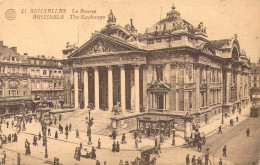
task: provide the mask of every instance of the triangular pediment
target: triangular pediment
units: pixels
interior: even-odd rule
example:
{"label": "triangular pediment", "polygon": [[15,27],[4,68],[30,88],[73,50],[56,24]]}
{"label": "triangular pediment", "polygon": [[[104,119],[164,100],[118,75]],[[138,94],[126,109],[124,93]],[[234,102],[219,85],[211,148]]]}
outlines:
{"label": "triangular pediment", "polygon": [[70,58],[73,57],[77,57],[89,55],[105,54],[115,52],[134,51],[140,51],[140,49],[135,46],[130,44],[126,42],[113,37],[102,34],[99,33],[94,36],[88,41],[79,48],[73,52],[70,56]]}
{"label": "triangular pediment", "polygon": [[149,89],[151,90],[156,89],[165,89],[169,90],[170,88],[168,85],[161,81],[155,81],[150,85]]}

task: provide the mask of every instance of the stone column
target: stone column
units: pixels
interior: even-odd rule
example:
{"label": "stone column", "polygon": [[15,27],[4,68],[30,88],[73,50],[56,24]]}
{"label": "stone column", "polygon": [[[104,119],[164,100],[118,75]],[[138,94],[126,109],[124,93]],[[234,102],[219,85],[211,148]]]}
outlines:
{"label": "stone column", "polygon": [[207,96],[207,101],[206,105],[209,106],[210,104],[211,103],[212,103],[210,91],[210,86],[211,82],[210,77],[211,72],[210,68],[207,67],[206,69],[206,73],[207,85],[207,94],[206,98]]}
{"label": "stone column", "polygon": [[137,66],[134,66],[134,74],[135,90],[135,110],[136,112],[140,112],[140,95],[139,80],[139,70],[140,66],[139,65],[135,65]]}
{"label": "stone column", "polygon": [[231,72],[230,71],[226,71],[226,85],[225,83],[226,87],[226,92],[225,90],[226,98],[226,103],[229,103],[231,98],[230,92],[231,88],[230,90],[231,76]]}
{"label": "stone column", "polygon": [[196,70],[195,71],[195,90],[196,94],[195,92],[196,97],[195,100],[196,98],[195,107],[196,111],[200,109],[200,101],[201,97],[200,94],[201,96],[200,91],[200,68],[199,66],[195,66]]}
{"label": "stone column", "polygon": [[94,76],[95,90],[94,94],[95,92],[95,110],[99,110],[99,72],[98,67],[94,67]]}
{"label": "stone column", "polygon": [[164,72],[165,70],[164,75],[165,79],[164,77],[165,82],[169,84],[170,82],[170,70],[171,68],[170,63],[168,63],[165,65]]}
{"label": "stone column", "polygon": [[86,110],[89,104],[89,100],[88,85],[88,70],[89,69],[85,68],[84,73],[83,77],[84,75],[84,104]]}
{"label": "stone column", "polygon": [[79,108],[79,104],[78,91],[78,72],[76,69],[74,72],[74,97],[75,103],[74,101],[74,106],[77,110]]}
{"label": "stone column", "polygon": [[112,70],[112,66],[107,66],[108,72],[108,110],[112,110],[113,106],[113,81]]}
{"label": "stone column", "polygon": [[235,100],[240,100],[241,99],[240,94],[241,96],[240,87],[240,73],[238,72],[236,76],[237,76],[237,82],[236,87],[237,85],[237,92],[236,90],[237,94],[237,99]]}
{"label": "stone column", "polygon": [[120,87],[121,92],[120,90],[121,96],[121,107],[124,112],[126,108],[126,99],[125,88],[126,88],[125,84],[126,86],[125,81],[125,69],[124,65],[119,66],[120,68],[120,84],[121,82]]}
{"label": "stone column", "polygon": [[147,109],[148,109],[148,105],[150,104],[148,104],[147,89],[147,66],[143,66],[143,107]]}

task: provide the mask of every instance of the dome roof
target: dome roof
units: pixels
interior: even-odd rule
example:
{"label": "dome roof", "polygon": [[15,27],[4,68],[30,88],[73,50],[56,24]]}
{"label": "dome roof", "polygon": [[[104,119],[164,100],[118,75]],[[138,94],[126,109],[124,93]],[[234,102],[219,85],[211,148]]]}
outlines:
{"label": "dome roof", "polygon": [[180,17],[180,13],[179,12],[175,10],[175,7],[173,3],[172,9],[171,11],[167,13],[167,17],[161,20],[150,28],[149,29],[147,32],[148,33],[164,32],[173,33],[176,31],[183,30],[181,31],[186,31],[190,33],[195,33],[196,31],[196,30],[191,24],[184,20]]}

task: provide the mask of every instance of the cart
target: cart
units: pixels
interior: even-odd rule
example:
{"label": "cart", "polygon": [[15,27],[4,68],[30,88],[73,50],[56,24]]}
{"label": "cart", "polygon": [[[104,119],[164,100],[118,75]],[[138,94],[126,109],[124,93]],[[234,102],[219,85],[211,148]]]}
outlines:
{"label": "cart", "polygon": [[194,148],[197,144],[198,146],[199,141],[202,145],[205,145],[206,141],[205,134],[204,132],[192,132],[191,135],[191,137],[189,137],[185,138],[185,142],[189,144],[190,147],[192,143]]}
{"label": "cart", "polygon": [[141,158],[137,157],[134,162],[133,160],[131,163],[133,165],[155,165],[156,162],[156,158],[155,157],[151,158],[151,155],[155,153],[155,147],[153,146],[146,145],[148,146],[144,146],[138,149],[138,152],[139,150],[141,154]]}

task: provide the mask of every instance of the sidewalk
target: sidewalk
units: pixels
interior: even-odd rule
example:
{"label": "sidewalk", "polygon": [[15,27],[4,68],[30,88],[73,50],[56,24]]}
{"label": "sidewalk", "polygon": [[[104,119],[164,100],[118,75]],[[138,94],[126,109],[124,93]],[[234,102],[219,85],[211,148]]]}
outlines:
{"label": "sidewalk", "polygon": [[[245,120],[245,119],[249,117],[250,111],[250,103],[247,107],[243,108],[241,114],[240,114],[237,112],[236,112],[229,117],[225,118],[224,116],[224,124],[221,124],[222,117],[223,116],[219,115],[212,117],[209,123],[210,124],[205,125],[199,129],[201,131],[199,132],[204,132],[206,136],[211,136],[216,130],[216,132],[218,131],[218,127],[221,125],[222,128],[222,132],[224,132],[226,126],[230,126],[230,119],[233,119],[234,121],[234,126],[240,123]],[[236,116],[240,117],[239,118],[238,122],[236,122]]]}

